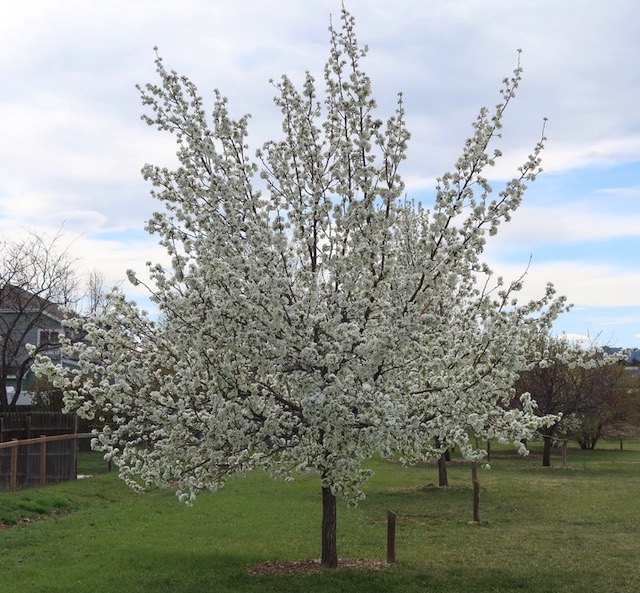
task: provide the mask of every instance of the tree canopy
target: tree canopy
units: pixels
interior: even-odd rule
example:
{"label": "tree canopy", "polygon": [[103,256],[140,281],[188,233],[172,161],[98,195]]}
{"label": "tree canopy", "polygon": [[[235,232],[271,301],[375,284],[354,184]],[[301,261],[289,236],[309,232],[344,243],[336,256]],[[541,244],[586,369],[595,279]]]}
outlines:
{"label": "tree canopy", "polygon": [[607,421],[627,419],[619,416],[624,413],[625,403],[635,400],[626,391],[633,386],[632,376],[626,372],[623,363],[626,352],[608,353],[594,342],[587,344],[572,341],[563,336],[556,336],[543,332],[533,338],[530,349],[532,358],[537,358],[534,364],[522,370],[516,382],[516,391],[529,393],[536,403],[536,413],[540,415],[556,415],[558,420],[548,426],[544,432],[543,465],[549,466],[552,441],[561,436],[575,438],[582,448],[593,448]]}
{"label": "tree canopy", "polygon": [[352,504],[362,497],[363,462],[375,453],[422,461],[453,445],[471,460],[484,454],[474,449],[475,436],[521,441],[550,419],[534,415],[526,393],[519,407],[510,406],[516,374],[528,361],[529,334],[547,327],[565,306],[549,284],[539,300],[522,304],[516,298],[523,279],[506,284],[481,261],[485,243],[520,204],[526,185],[538,175],[543,137],[515,175],[494,194],[485,173],[501,155],[492,145],[499,135],[503,115],[521,80],[520,64],[504,82],[499,103],[493,110],[482,108],[455,167],[438,179],[436,202],[429,207],[407,198],[399,171],[409,140],[401,94],[395,112],[380,120],[369,79],[362,66],[367,50],[357,43],[353,17],[343,9],[340,27],[332,27],[322,90],[309,72],[299,87],[286,75],[274,84],[283,133],[252,156],[247,145],[249,117],[231,118],[225,97],[216,90],[211,115],[193,82],[155,61],[159,82],[139,87],[147,123],[175,136],[179,163],[174,169],[147,164],[142,171],[162,207],[146,225],[167,251],[171,264],[149,264],[152,297],[162,316],[158,323],[120,294],[114,294],[106,314],[71,321],[89,340],[64,346],[81,367],[71,376],[41,359],[40,369],[64,389],[68,407],[86,416],[110,418],[95,444],[118,464],[121,476],[133,486],[178,484],[179,498],[191,502],[200,490],[219,488],[227,476],[258,468],[289,480],[303,472],[319,477],[323,493],[322,563],[336,566],[335,499],[339,494]]}

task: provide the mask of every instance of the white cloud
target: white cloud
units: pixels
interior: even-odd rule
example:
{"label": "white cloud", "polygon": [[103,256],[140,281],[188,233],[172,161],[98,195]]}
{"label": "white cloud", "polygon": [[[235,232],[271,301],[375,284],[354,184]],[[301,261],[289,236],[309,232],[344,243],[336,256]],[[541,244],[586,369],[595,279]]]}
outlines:
{"label": "white cloud", "polygon": [[580,343],[586,345],[592,345],[594,342],[594,338],[588,335],[573,333],[561,333],[560,337],[569,342],[576,343]]}
{"label": "white cloud", "polygon": [[558,294],[566,296],[569,302],[581,307],[617,307],[638,306],[640,302],[640,275],[637,270],[620,267],[615,264],[593,264],[583,261],[556,261],[541,263],[532,263],[527,271],[526,264],[507,264],[489,260],[489,263],[496,275],[501,275],[508,280],[519,278],[525,271],[524,287],[519,297],[521,301],[538,298],[543,294],[544,288],[548,282],[553,283]]}
{"label": "white cloud", "polygon": [[564,244],[589,241],[594,242],[625,237],[638,237],[640,233],[640,212],[608,209],[606,204],[595,206],[586,202],[574,202],[563,204],[540,206],[527,204],[526,201],[514,215],[511,221],[503,226],[491,246],[491,251],[496,252],[508,245],[519,246],[527,245],[534,249],[536,245],[542,245],[551,243]]}
{"label": "white cloud", "polygon": [[615,164],[619,162],[633,161],[637,160],[640,154],[640,131],[634,135],[626,135],[622,134],[617,137],[597,140],[591,139],[577,138],[572,141],[568,138],[558,143],[550,141],[543,157],[543,166],[546,172],[565,171],[574,168],[586,167],[590,165],[601,166]]}

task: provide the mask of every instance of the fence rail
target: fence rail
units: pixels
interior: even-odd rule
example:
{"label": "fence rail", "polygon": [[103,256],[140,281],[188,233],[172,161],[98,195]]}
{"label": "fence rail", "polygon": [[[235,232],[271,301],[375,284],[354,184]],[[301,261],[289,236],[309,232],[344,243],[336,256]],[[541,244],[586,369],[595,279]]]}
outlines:
{"label": "fence rail", "polygon": [[0,485],[4,482],[8,487],[9,491],[13,492],[17,490],[19,486],[33,486],[77,478],[77,440],[93,437],[94,433],[72,433],[68,434],[22,439],[15,439],[0,443]]}

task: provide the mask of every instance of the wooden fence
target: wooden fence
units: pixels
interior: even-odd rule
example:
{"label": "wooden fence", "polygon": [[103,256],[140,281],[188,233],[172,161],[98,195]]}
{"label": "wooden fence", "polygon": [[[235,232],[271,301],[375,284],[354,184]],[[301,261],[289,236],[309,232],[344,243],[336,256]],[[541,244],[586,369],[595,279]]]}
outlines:
{"label": "wooden fence", "polygon": [[43,436],[51,436],[78,432],[78,417],[74,414],[66,414],[59,412],[35,412],[24,410],[13,412],[0,412],[0,442],[10,441],[14,439],[26,439]]}
{"label": "wooden fence", "polygon": [[77,417],[73,414],[65,414],[57,412],[34,412],[27,410],[0,413],[0,489],[14,490],[21,488],[77,478],[77,453],[79,438]]}
{"label": "wooden fence", "polygon": [[16,439],[0,443],[0,489],[7,489],[13,492],[23,487],[42,485],[77,478],[77,458],[78,440],[96,436],[91,433],[73,434],[48,436],[26,439]]}

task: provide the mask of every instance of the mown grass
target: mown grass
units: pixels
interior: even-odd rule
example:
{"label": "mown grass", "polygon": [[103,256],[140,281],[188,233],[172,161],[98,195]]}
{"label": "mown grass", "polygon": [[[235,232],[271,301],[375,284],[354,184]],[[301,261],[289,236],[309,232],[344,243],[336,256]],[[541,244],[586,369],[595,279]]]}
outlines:
{"label": "mown grass", "polygon": [[[562,468],[558,450],[552,468],[542,468],[538,450],[524,460],[507,448],[494,447],[491,470],[481,470],[481,524],[471,524],[471,474],[467,465],[456,461],[449,466],[450,489],[438,489],[435,466],[406,467],[376,460],[370,463],[376,473],[367,486],[367,499],[355,509],[339,508],[339,554],[343,557],[385,559],[387,509],[393,509],[398,515],[397,564],[377,571],[330,571],[309,575],[250,575],[246,566],[270,560],[317,558],[319,554],[320,488],[316,480],[304,477],[289,485],[272,481],[260,473],[233,480],[218,493],[202,495],[192,509],[179,504],[171,491],[156,491],[139,496],[132,493],[111,474],[15,493],[0,493],[0,517],[13,511],[13,517],[54,514],[54,519],[17,525],[0,531],[0,589],[3,593],[58,592],[264,592],[268,591],[441,593],[466,592],[582,593],[591,591],[619,593],[640,591],[640,504],[640,442],[635,441],[620,452],[617,443],[605,443],[596,451],[569,450],[568,468]],[[87,463],[102,463],[89,456]]]}
{"label": "mown grass", "polygon": [[[94,506],[105,502],[118,500],[122,495],[126,496],[130,494],[116,482],[96,489],[91,485],[82,485],[80,481],[67,482],[44,488],[32,488],[24,489],[16,493],[0,492],[0,525],[6,526],[21,522],[33,522],[52,515],[56,516],[76,509]],[[78,474],[85,477],[107,472],[107,465],[101,454],[94,452],[80,452],[78,459]]]}

